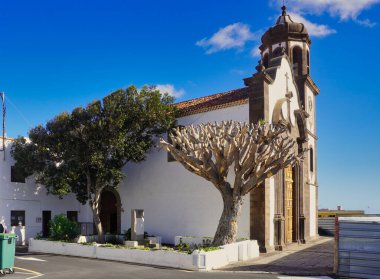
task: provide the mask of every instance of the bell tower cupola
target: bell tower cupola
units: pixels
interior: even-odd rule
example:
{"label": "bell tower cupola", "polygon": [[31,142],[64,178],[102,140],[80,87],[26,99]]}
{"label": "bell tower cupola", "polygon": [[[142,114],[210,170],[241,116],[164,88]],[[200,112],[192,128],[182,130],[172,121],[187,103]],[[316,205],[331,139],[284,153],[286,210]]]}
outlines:
{"label": "bell tower cupola", "polygon": [[271,59],[279,56],[285,53],[288,57],[293,69],[294,76],[296,80],[300,94],[302,105],[303,103],[304,108],[307,102],[305,94],[305,84],[308,79],[309,81],[309,86],[316,96],[319,92],[319,90],[315,85],[310,76],[310,51],[311,41],[307,29],[304,24],[294,21],[291,16],[287,12],[287,8],[284,4],[282,8],[282,13],[278,18],[275,25],[269,28],[264,34],[261,39],[262,43],[260,47],[261,59],[260,64],[265,68],[271,68],[270,63]]}

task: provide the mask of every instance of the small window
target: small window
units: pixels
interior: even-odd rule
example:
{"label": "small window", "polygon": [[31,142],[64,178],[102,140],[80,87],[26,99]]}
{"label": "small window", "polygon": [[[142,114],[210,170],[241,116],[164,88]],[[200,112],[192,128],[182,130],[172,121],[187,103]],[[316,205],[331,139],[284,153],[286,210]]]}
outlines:
{"label": "small window", "polygon": [[310,150],[310,171],[313,172],[314,170],[314,152],[312,147]]}
{"label": "small window", "polygon": [[[168,152],[168,162],[171,162],[176,161],[173,156],[172,156],[170,152]],[[172,140],[169,135],[170,131],[169,133],[168,131],[167,136],[168,143],[172,144]],[[183,128],[186,126],[179,125],[176,127]],[[178,149],[180,148],[177,144],[176,147]]]}
{"label": "small window", "polygon": [[78,211],[67,211],[67,218],[72,221],[78,222]]}
{"label": "small window", "polygon": [[20,226],[25,226],[25,211],[11,211],[11,226],[17,226],[22,225]]}
{"label": "small window", "polygon": [[25,173],[21,170],[15,167],[16,166],[11,166],[11,182],[24,183],[26,178]]}

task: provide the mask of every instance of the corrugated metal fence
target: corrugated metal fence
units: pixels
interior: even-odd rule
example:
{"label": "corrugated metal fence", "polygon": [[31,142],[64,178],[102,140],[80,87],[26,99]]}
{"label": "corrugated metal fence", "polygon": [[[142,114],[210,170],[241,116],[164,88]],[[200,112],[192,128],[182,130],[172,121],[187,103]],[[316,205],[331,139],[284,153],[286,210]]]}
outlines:
{"label": "corrugated metal fence", "polygon": [[362,216],[360,217],[337,217],[336,228],[336,236],[335,265],[334,263],[335,271],[339,276],[343,276],[359,278],[380,279],[380,217],[374,216]]}
{"label": "corrugated metal fence", "polygon": [[319,235],[328,236],[334,236],[335,232],[335,217],[322,217],[318,218],[318,231]]}

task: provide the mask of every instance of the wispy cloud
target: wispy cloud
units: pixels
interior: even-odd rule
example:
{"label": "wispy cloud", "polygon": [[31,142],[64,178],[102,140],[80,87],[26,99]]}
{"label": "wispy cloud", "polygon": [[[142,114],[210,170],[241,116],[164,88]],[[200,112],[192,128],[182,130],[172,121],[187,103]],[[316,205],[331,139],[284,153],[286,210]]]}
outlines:
{"label": "wispy cloud", "polygon": [[357,19],[360,14],[365,10],[369,9],[373,6],[380,3],[380,0],[289,0],[288,5],[292,10],[301,14],[320,14],[326,12],[333,16],[339,17],[342,21],[349,20],[353,20],[361,24],[366,26],[373,27],[373,23],[368,19],[362,20]]}
{"label": "wispy cloud", "polygon": [[180,98],[181,97],[185,94],[185,90],[181,88],[182,89],[176,89],[174,85],[170,84],[157,84],[156,87],[161,93],[166,93],[176,98]]}
{"label": "wispy cloud", "polygon": [[218,30],[218,31],[209,38],[204,38],[196,43],[196,45],[204,48],[207,54],[211,54],[217,52],[225,50],[233,49],[237,49],[239,50],[243,49],[247,42],[258,39],[259,38],[257,34],[251,32],[250,27],[246,24],[238,22],[238,23],[231,24]]}
{"label": "wispy cloud", "polygon": [[360,25],[371,28],[375,27],[378,24],[375,22],[373,22],[368,19],[361,20],[357,19],[354,21],[356,22]]}
{"label": "wispy cloud", "polygon": [[298,22],[305,24],[310,36],[315,37],[324,37],[336,33],[336,30],[333,29],[328,26],[327,25],[314,23],[308,20],[299,14],[295,13],[290,13],[291,18],[295,21]]}
{"label": "wispy cloud", "polygon": [[246,75],[247,73],[247,71],[239,69],[231,69],[230,72],[232,74],[241,76],[242,75]]}

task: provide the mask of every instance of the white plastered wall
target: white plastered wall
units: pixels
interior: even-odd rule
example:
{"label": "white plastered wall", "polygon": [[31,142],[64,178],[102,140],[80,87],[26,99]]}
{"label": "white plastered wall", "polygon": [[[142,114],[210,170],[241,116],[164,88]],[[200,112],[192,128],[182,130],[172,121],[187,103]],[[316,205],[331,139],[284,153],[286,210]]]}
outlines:
{"label": "white plastered wall", "polygon": [[[296,124],[296,121],[294,111],[300,109],[298,93],[294,81],[293,72],[289,63],[286,58],[282,58],[281,64],[277,70],[275,81],[268,86],[269,94],[269,113],[268,117],[269,121],[272,121],[274,109],[278,101],[286,99],[287,89],[287,83],[289,92],[292,92],[293,96],[290,100],[290,121],[293,128]],[[288,105],[286,101],[284,101],[281,108],[283,118],[288,121]]]}
{"label": "white plastered wall", "polygon": [[317,190],[316,186],[312,185],[309,185],[310,189],[310,237],[312,237],[316,236],[317,230],[317,206],[316,202]]}
{"label": "white plastered wall", "polygon": [[[138,164],[128,164],[125,168],[126,177],[119,187],[123,211],[121,217],[122,230],[126,230],[131,227],[131,209],[145,209],[145,229],[148,233],[162,236],[163,242],[173,243],[175,235],[198,236],[214,236],[223,208],[221,195],[211,183],[185,169],[177,162],[167,162],[167,151],[154,149],[150,153],[145,161]],[[248,122],[249,118],[248,104],[236,106],[189,116],[178,119],[178,125],[186,125],[228,120]],[[250,213],[249,194],[244,199],[242,210],[238,225],[238,237],[250,238]],[[229,178],[232,183],[233,174]]]}
{"label": "white plastered wall", "polygon": [[310,88],[306,86],[305,97],[305,108],[309,116],[307,120],[307,129],[312,135],[308,134],[308,147],[313,150],[313,172],[310,168],[311,160],[309,153],[308,159],[309,157],[308,167],[309,169],[308,176],[310,191],[310,237],[316,236],[317,232],[317,213],[318,209],[317,200],[317,194],[318,188],[316,178],[317,161],[316,160],[317,157],[316,152],[316,141],[315,137],[316,133],[316,124],[315,97],[313,93]]}

